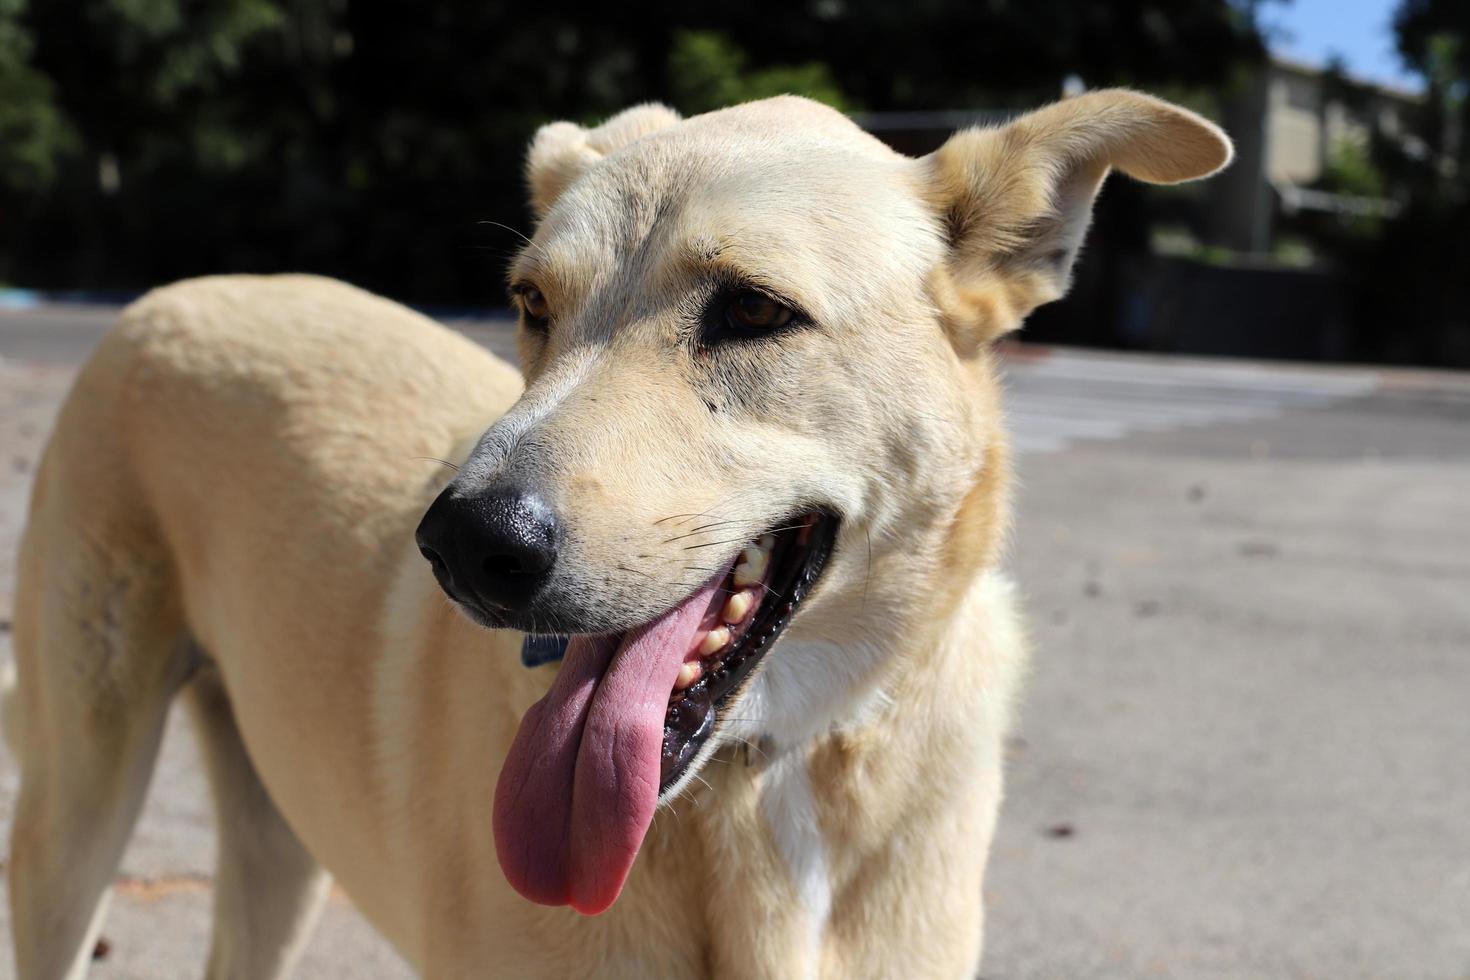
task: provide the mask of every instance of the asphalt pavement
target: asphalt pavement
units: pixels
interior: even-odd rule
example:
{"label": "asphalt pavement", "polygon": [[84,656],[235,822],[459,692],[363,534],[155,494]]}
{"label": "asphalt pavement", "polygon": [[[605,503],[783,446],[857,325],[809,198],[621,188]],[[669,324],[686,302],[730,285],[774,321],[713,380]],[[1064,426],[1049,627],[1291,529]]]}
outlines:
{"label": "asphalt pavement", "polygon": [[[1008,351],[1009,404],[1019,455],[1019,515],[1010,562],[1024,592],[1036,652],[1020,727],[1009,747],[1010,781],[988,883],[986,978],[1470,978],[1470,375],[1195,360],[1018,347]],[[102,979],[198,977],[207,951],[212,834],[204,785],[186,728],[174,723],[104,929],[109,947],[92,974]],[[10,619],[15,542],[36,457],[68,382],[115,311],[78,307],[0,313],[0,624]],[[408,977],[406,967],[336,894],[297,975],[326,979]],[[503,354],[512,348],[503,321],[456,324]],[[14,761],[0,751],[0,823],[8,825],[15,789]],[[10,968],[8,922],[0,922],[0,977]],[[0,625],[0,658],[9,659],[9,630]]]}

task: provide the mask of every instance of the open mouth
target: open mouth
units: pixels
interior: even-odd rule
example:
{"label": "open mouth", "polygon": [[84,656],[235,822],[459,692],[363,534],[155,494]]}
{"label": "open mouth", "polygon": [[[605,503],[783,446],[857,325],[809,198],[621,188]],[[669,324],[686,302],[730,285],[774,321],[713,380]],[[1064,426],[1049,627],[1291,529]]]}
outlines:
{"label": "open mouth", "polygon": [[507,753],[496,787],[494,813],[496,850],[508,881],[524,897],[543,904],[568,904],[589,915],[605,910],[619,895],[661,798],[677,788],[715,729],[718,712],[729,703],[788,624],[819,578],[831,552],[837,528],[837,518],[811,512],[787,521],[750,542],[722,573],[648,623],[618,635],[576,634],[569,639],[564,662],[546,695],[527,711]]}
{"label": "open mouth", "polygon": [[768,532],[746,546],[716,592],[679,670],[665,716],[660,775],[661,796],[675,787],[713,731],[718,710],[730,701],[790,622],[796,610],[820,576],[835,538],[836,520],[823,514],[809,514]]}

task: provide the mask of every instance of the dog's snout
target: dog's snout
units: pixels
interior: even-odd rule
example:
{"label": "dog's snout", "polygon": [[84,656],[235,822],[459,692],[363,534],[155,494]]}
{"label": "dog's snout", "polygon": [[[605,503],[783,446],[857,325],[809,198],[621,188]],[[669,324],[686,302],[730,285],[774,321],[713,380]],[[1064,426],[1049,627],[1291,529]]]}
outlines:
{"label": "dog's snout", "polygon": [[554,511],[539,495],[526,489],[502,488],[481,494],[465,495],[453,486],[443,491],[427,511],[416,532],[418,546],[445,590],[462,603],[477,601],[500,611],[523,612],[550,578],[557,559],[560,530]]}

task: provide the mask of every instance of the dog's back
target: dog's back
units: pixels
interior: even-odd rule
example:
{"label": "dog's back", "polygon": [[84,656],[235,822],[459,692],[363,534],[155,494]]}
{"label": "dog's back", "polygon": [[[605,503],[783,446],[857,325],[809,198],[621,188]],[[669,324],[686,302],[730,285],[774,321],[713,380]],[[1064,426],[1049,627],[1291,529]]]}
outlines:
{"label": "dog's back", "polygon": [[[300,610],[328,605],[341,623],[377,606],[398,555],[382,542],[406,539],[455,444],[481,431],[520,391],[519,375],[475,345],[397,305],[328,279],[285,276],[199,279],[156,291],[130,307],[81,372],[64,406],[37,475],[20,561],[14,629],[17,666],[4,691],[5,731],[25,775],[13,832],[11,885],[20,972],[25,977],[79,976],[89,953],[104,894],[144,796],[168,707],[188,681],[221,816],[220,884],[212,972],[269,976],[322,888],[321,875],[269,800],[245,753],[225,679],[272,684],[259,658],[273,653],[272,628],[299,629]],[[272,875],[274,902],[232,900],[251,875]],[[236,519],[222,523],[205,515],[221,506]],[[277,610],[279,622],[261,622],[261,608]],[[212,654],[233,653],[224,672]],[[263,930],[272,942],[247,942]]]}

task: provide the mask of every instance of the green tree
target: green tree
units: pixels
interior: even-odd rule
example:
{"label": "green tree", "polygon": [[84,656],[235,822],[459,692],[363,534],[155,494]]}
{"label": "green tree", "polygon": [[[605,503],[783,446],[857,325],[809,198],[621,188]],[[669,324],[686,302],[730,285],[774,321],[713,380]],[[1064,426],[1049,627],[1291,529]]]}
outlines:
{"label": "green tree", "polygon": [[1373,141],[1374,161],[1402,212],[1370,239],[1347,243],[1342,258],[1356,316],[1358,355],[1367,359],[1470,366],[1470,281],[1464,273],[1470,266],[1470,76],[1470,6],[1460,0],[1402,0],[1393,20],[1399,49],[1406,65],[1423,76],[1427,92],[1408,139],[1379,137]]}
{"label": "green tree", "polygon": [[1470,5],[1460,0],[1403,0],[1393,19],[1398,48],[1406,64],[1424,77],[1427,87],[1426,112],[1420,128],[1434,154],[1455,164],[1453,168],[1439,167],[1440,175],[1453,183],[1455,173],[1462,175],[1458,183],[1463,191],[1465,174],[1470,171]]}
{"label": "green tree", "polygon": [[746,101],[784,94],[803,95],[845,111],[852,108],[827,66],[816,61],[790,66],[777,65],[751,70],[746,54],[725,35],[711,31],[678,31],[673,37],[669,76],[672,99],[676,107],[687,114],[698,113]]}
{"label": "green tree", "polygon": [[30,63],[34,45],[29,31],[21,19],[26,7],[25,0],[0,0],[0,186],[30,193],[46,189],[56,179],[59,159],[76,148],[77,140],[69,121],[57,104],[55,86],[47,76],[35,70]]}

